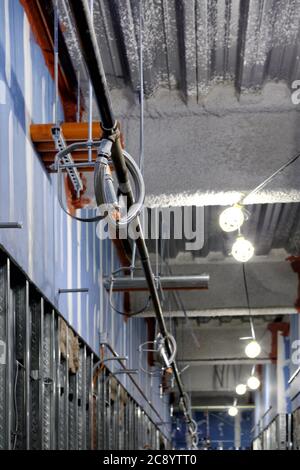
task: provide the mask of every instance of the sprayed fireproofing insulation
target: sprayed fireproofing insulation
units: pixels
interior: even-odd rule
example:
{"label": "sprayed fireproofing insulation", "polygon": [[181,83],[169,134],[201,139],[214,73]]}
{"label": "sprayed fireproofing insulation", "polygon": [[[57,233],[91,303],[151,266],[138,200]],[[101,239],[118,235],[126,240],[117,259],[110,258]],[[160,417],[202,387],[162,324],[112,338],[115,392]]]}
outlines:
{"label": "sprayed fireproofing insulation", "polygon": [[[144,61],[145,95],[150,96],[160,87],[171,89],[180,89],[184,97],[193,95],[198,98],[209,91],[210,85],[220,82],[233,81],[237,91],[261,88],[266,79],[279,80],[286,80],[289,84],[299,77],[300,66],[299,51],[300,46],[299,39],[300,0],[269,0],[252,2],[248,0],[144,0]],[[126,84],[135,93],[139,88],[139,68],[138,49],[139,27],[139,0],[103,0],[94,2],[94,25],[109,85],[114,88],[123,88]],[[64,0],[60,4],[60,15],[65,27],[64,31],[72,58],[77,69],[82,65],[78,45],[73,31],[71,16]]]}

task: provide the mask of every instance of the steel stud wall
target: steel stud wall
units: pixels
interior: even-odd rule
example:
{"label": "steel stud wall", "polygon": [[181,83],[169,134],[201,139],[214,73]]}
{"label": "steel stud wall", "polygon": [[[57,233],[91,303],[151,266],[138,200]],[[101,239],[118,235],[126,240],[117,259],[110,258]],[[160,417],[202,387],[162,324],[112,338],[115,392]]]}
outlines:
{"label": "steel stud wall", "polygon": [[76,374],[69,371],[69,357],[63,358],[60,350],[59,333],[59,314],[44,298],[24,275],[1,250],[0,252],[0,337],[1,343],[0,382],[0,449],[144,449],[153,449],[158,447],[161,441],[166,446],[170,445],[152,421],[107,368],[103,367],[93,376],[93,367],[99,359],[80,338],[79,365]]}
{"label": "steel stud wall", "polygon": [[291,421],[291,416],[288,414],[278,414],[275,418],[253,441],[253,450],[290,450],[292,442]]}

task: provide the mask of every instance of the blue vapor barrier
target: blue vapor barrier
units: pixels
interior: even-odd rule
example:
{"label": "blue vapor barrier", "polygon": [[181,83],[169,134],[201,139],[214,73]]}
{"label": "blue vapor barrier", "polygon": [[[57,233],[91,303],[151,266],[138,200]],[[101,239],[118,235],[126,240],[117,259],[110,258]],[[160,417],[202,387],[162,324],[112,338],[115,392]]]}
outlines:
{"label": "blue vapor barrier", "polygon": [[[198,426],[198,435],[199,441],[198,446],[199,450],[231,450],[235,449],[235,442],[240,441],[239,449],[245,450],[251,448],[251,442],[253,437],[251,431],[253,427],[254,414],[252,410],[240,410],[238,418],[229,417],[227,411],[213,410],[207,411],[194,411],[193,416]],[[175,448],[179,450],[184,448],[186,440],[186,425],[182,422],[180,414],[175,414],[172,429],[172,437]],[[240,419],[239,436],[235,435],[237,427],[235,425],[235,419]]]}
{"label": "blue vapor barrier", "polygon": [[[138,348],[141,343],[147,340],[147,327],[144,319],[131,319],[126,321],[110,308],[107,295],[102,286],[102,278],[119,265],[113,244],[108,240],[98,240],[95,223],[81,223],[73,220],[62,211],[57,200],[57,176],[48,174],[32,144],[29,133],[30,123],[53,123],[54,97],[54,84],[45,64],[43,56],[31,33],[27,18],[19,1],[0,0],[0,195],[0,222],[22,222],[23,229],[0,229],[0,245],[21,268],[42,293],[58,310],[96,354],[100,354],[100,341],[105,341],[121,356],[128,355],[127,368],[139,370],[134,377],[147,397],[146,401],[130,379],[125,375],[117,377],[133,397],[155,422],[168,422],[168,398],[159,396],[159,378],[150,376],[141,370]],[[87,288],[89,293],[58,294],[59,289]],[[113,301],[119,309],[123,310],[123,295],[116,294]],[[117,363],[109,363],[112,370],[120,368]],[[142,357],[143,368],[147,368],[147,357]],[[148,399],[158,411],[158,415],[151,409]],[[63,122],[63,112],[60,104],[59,117]],[[161,431],[167,431],[169,425],[162,425]],[[104,353],[109,357],[110,353],[107,348]]]}

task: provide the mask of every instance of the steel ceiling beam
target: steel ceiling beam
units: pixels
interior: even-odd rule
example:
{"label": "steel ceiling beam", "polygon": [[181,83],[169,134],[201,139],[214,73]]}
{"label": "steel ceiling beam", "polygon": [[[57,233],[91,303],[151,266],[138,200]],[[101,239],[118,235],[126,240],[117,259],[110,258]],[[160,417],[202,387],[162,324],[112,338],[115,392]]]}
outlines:
{"label": "steel ceiling beam", "polygon": [[[245,308],[226,308],[220,309],[216,308],[216,309],[191,310],[186,310],[185,314],[182,310],[173,310],[168,312],[168,315],[174,318],[186,318],[186,316],[190,318],[208,318],[233,317],[249,317],[249,310]],[[296,310],[294,306],[289,307],[263,308],[257,308],[251,309],[251,317],[268,316],[276,316],[300,314]],[[139,317],[150,318],[155,316],[155,312],[150,310],[138,315]]]}

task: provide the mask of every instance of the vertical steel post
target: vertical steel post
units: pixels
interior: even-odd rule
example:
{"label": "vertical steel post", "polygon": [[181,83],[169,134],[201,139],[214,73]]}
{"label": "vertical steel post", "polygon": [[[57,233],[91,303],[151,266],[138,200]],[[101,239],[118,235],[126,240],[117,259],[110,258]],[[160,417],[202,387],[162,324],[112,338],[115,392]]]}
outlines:
{"label": "vertical steel post", "polygon": [[124,408],[124,439],[123,448],[124,450],[128,450],[128,397],[127,399]]}
{"label": "vertical steel post", "polygon": [[58,334],[57,325],[57,320],[55,311],[53,308],[51,315],[51,373],[50,377],[52,380],[51,394],[51,398],[50,431],[51,436],[50,437],[50,449],[56,449],[57,447],[56,430],[58,426],[58,421],[56,411],[57,404],[58,400],[57,393],[57,370],[59,370],[59,364],[57,359],[57,355],[56,338]]}
{"label": "vertical steel post", "polygon": [[68,425],[69,447],[70,450],[77,450],[78,446],[78,399],[77,384],[78,386],[77,374],[69,373],[69,383],[68,406]]}
{"label": "vertical steel post", "polygon": [[29,283],[26,279],[26,293],[25,316],[25,435],[26,449],[29,450],[30,448],[30,427],[31,407],[30,384],[30,352],[31,330],[31,315],[29,301],[30,290]]}
{"label": "vertical steel post", "polygon": [[93,371],[94,359],[94,355],[92,352],[90,355],[90,372],[89,377],[90,381],[89,386],[89,448],[93,450],[93,420],[94,416],[93,409],[93,395],[94,391],[93,388]]}
{"label": "vertical steel post", "polygon": [[111,402],[111,381],[110,376],[109,374],[107,381],[107,410],[106,408],[107,416],[107,433],[108,439],[107,446],[107,450],[112,450],[112,421]]}
{"label": "vertical steel post", "polygon": [[65,447],[65,442],[66,438],[65,431],[65,419],[66,411],[64,405],[64,394],[66,393],[65,384],[65,376],[64,369],[65,371],[64,363],[61,356],[60,338],[60,334],[59,321],[57,323],[56,335],[57,367],[56,371],[57,373],[56,385],[57,383],[57,388],[56,395],[57,393],[56,412],[57,425],[56,442],[56,448],[59,450],[63,450]]}
{"label": "vertical steel post", "polygon": [[[45,318],[44,304],[44,300],[41,296],[40,303],[39,336],[39,371],[38,375],[39,385],[38,383],[39,391],[39,409],[38,413],[39,419],[40,444],[39,448],[44,450],[47,445],[45,442],[45,428],[44,424],[46,424],[44,420],[45,417],[44,412],[44,407],[45,403],[44,399],[45,393],[45,371],[46,366],[45,361],[49,361],[50,349],[49,351],[49,347],[47,351],[48,357],[46,354],[44,341],[50,341],[50,336],[47,330],[47,338],[44,338]],[[39,319],[35,319],[36,322]]]}
{"label": "vertical steel post", "polygon": [[0,259],[0,449],[2,450],[11,448],[11,415],[12,405],[11,401],[12,391],[11,360],[11,355],[12,345],[11,338],[12,334],[11,331],[12,329],[10,324],[12,320],[12,316],[10,294],[10,263],[9,259],[5,257],[2,263]]}
{"label": "vertical steel post", "polygon": [[[121,387],[119,381],[117,385],[116,404],[116,420],[115,424],[116,436],[116,450],[120,450],[121,446],[122,438],[124,434],[123,421],[121,421]],[[122,422],[122,427],[121,425]]]}
{"label": "vertical steel post", "polygon": [[69,432],[69,330],[67,326],[66,333],[66,350],[65,371],[65,389],[64,400],[65,416],[64,423],[65,443],[65,450],[69,450],[69,438],[68,440]]}
{"label": "vertical steel post", "polygon": [[52,317],[50,313],[45,310],[42,322],[41,323],[41,329],[42,333],[41,336],[42,340],[41,355],[41,360],[42,378],[41,391],[42,395],[41,399],[42,421],[42,449],[49,450],[52,448],[51,436],[52,438],[52,391],[53,387],[52,364]]}
{"label": "vertical steel post", "polygon": [[102,401],[101,406],[102,404],[102,422],[103,442],[103,449],[107,449],[108,436],[107,435],[107,388],[106,373],[106,369],[104,369],[103,376],[103,384]]}
{"label": "vertical steel post", "polygon": [[97,417],[96,415],[97,431],[97,448],[98,450],[102,449],[102,428],[101,403],[101,399],[102,389],[103,387],[101,383],[101,374],[98,374],[97,379],[97,388],[96,407],[96,411]]}
{"label": "vertical steel post", "polygon": [[86,424],[86,403],[87,399],[86,395],[87,373],[87,358],[86,345],[83,346],[82,359],[82,397],[81,401],[82,413],[82,446],[83,450],[87,450],[87,445]]}
{"label": "vertical steel post", "polygon": [[86,450],[86,347],[85,345],[80,348],[79,355],[79,360],[78,383],[78,446],[79,450]]}
{"label": "vertical steel post", "polygon": [[7,418],[7,447],[10,451],[11,447],[12,427],[13,391],[13,360],[14,356],[13,352],[14,344],[14,333],[15,327],[14,316],[15,314],[13,310],[12,299],[12,294],[10,282],[11,274],[11,264],[9,258],[7,258],[6,265],[6,275],[7,279],[6,294],[6,309],[7,313],[6,336],[6,374],[7,386],[6,390],[7,394],[6,396]]}
{"label": "vertical steel post", "polygon": [[26,433],[26,411],[25,407],[26,399],[25,391],[26,391],[25,379],[26,325],[26,283],[22,280],[18,285],[14,286],[13,291],[14,313],[14,352],[13,356],[14,360],[14,376],[13,380],[14,384],[14,391],[13,395],[14,409],[13,440],[12,449],[26,449],[26,443],[25,437]]}
{"label": "vertical steel post", "polygon": [[[42,408],[41,408],[43,397],[41,392],[41,388],[43,383],[43,363],[42,358],[43,314],[44,300],[34,290],[29,288],[30,296],[29,302],[30,322],[30,332],[29,349],[30,353],[29,362],[29,386],[30,390],[29,403],[29,408],[30,414],[29,418],[30,434],[30,448],[33,450],[37,450],[41,448],[43,439],[42,430]],[[26,334],[28,329],[28,323],[26,326]]]}

